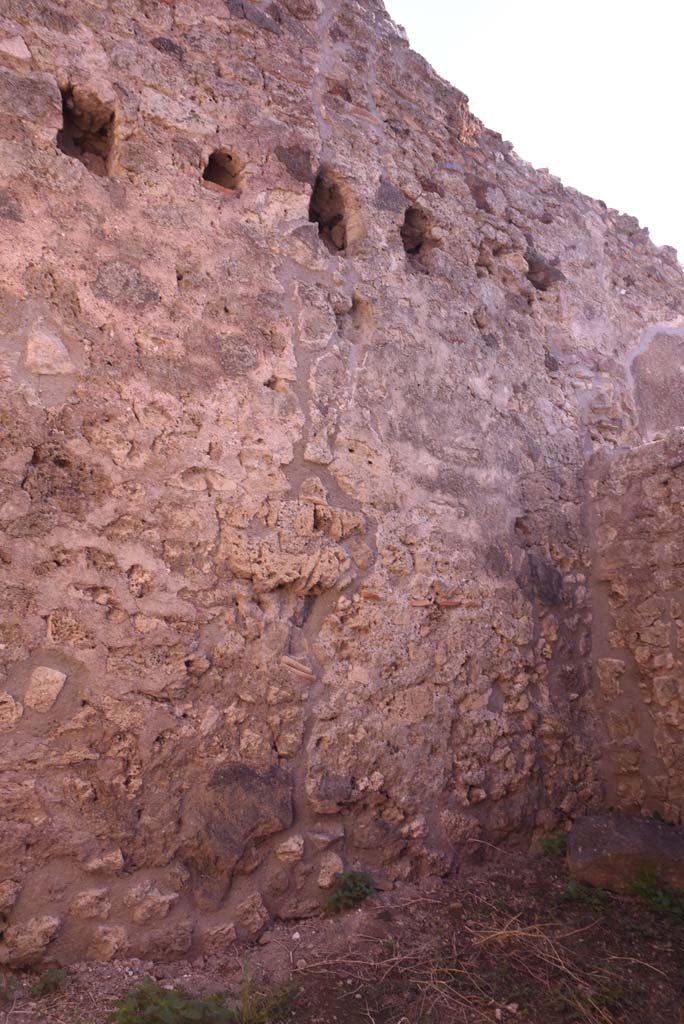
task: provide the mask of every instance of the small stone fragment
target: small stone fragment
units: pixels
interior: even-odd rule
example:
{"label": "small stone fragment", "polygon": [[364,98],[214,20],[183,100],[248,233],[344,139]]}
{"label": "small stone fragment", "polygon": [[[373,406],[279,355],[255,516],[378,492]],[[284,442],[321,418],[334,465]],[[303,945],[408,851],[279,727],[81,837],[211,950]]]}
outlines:
{"label": "small stone fragment", "polygon": [[110,961],[125,948],[127,937],[126,929],[122,926],[112,925],[102,925],[97,928],[94,934],[90,949],[92,956],[96,959],[102,961]]}
{"label": "small stone fragment", "polygon": [[335,876],[344,870],[344,865],[340,856],[333,852],[327,852],[322,855],[319,869],[318,880],[319,887],[329,889],[334,883]]}
{"label": "small stone fragment", "polygon": [[3,732],[12,730],[23,714],[23,707],[7,692],[0,692],[0,732]]}
{"label": "small stone fragment", "polygon": [[88,919],[92,918],[107,919],[111,910],[111,902],[108,888],[101,888],[82,891],[76,896],[71,905],[71,912],[78,917]]}
{"label": "small stone fragment", "polygon": [[118,848],[105,854],[93,856],[84,865],[86,871],[91,872],[101,872],[109,874],[118,874],[123,870],[124,862],[122,851]]}
{"label": "small stone fragment", "polygon": [[31,919],[24,923],[9,926],[4,932],[3,940],[0,944],[0,963],[16,967],[27,966],[39,959],[45,949],[56,934],[60,926],[61,922],[59,918],[51,916],[44,916]]}
{"label": "small stone fragment", "polygon": [[275,852],[279,860],[286,863],[294,863],[301,860],[304,852],[304,839],[300,834],[289,837],[277,846]]}
{"label": "small stone fragment", "polygon": [[24,699],[25,705],[33,710],[44,713],[51,709],[62,691],[66,678],[66,674],[56,669],[46,666],[39,666],[32,672]]}
{"label": "small stone fragment", "polygon": [[269,915],[260,895],[257,892],[239,904],[236,910],[236,918],[246,938],[254,938],[268,923]]}
{"label": "small stone fragment", "polygon": [[341,821],[333,823],[328,827],[308,833],[308,838],[311,843],[316,849],[321,850],[344,838],[345,833],[344,824]]}
{"label": "small stone fragment", "polygon": [[163,894],[152,881],[146,881],[137,885],[125,895],[124,902],[126,906],[133,908],[133,920],[137,923],[144,923],[153,919],[160,919],[166,917],[170,909],[179,897],[178,893]]}
{"label": "small stone fragment", "polygon": [[207,927],[202,930],[199,937],[202,948],[205,953],[221,953],[228,947],[235,943],[237,937],[234,923],[227,923],[214,926]]}
{"label": "small stone fragment", "polygon": [[28,371],[41,375],[63,375],[75,373],[75,367],[66,347],[59,337],[45,326],[41,324],[34,327],[27,341],[25,365]]}
{"label": "small stone fragment", "polygon": [[166,923],[150,932],[146,929],[140,929],[130,935],[127,944],[127,954],[145,959],[158,960],[175,960],[188,952],[192,945],[194,933],[194,921],[188,918],[180,918],[176,916],[172,922]]}

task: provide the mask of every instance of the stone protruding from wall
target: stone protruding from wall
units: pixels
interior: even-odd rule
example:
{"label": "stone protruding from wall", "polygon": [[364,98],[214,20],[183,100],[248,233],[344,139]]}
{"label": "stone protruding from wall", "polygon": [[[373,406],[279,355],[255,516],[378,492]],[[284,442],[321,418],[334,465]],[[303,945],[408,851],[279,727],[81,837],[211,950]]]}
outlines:
{"label": "stone protruding from wall", "polygon": [[590,470],[591,516],[595,558],[593,600],[593,673],[598,715],[604,729],[607,802],[617,809],[646,814],[656,812],[672,823],[684,821],[684,429],[678,428],[662,440],[595,459]]}

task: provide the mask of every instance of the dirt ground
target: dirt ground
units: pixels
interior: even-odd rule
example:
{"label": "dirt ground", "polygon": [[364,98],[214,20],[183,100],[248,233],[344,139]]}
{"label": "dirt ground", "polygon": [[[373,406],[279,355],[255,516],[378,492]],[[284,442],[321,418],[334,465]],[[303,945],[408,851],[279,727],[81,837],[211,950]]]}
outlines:
{"label": "dirt ground", "polygon": [[[229,948],[223,955],[169,964],[152,964],[136,960],[72,965],[58,992],[39,997],[32,993],[41,976],[30,972],[17,974],[0,989],[0,1024],[105,1024],[115,1001],[145,976],[167,987],[180,986],[196,996],[225,991],[241,1009],[244,1024],[489,1024],[599,1022],[605,1024],[684,1024],[684,918],[653,912],[636,898],[588,890],[570,883],[561,858],[530,859],[500,851],[494,861],[446,881],[432,881],[377,894],[355,910],[275,927],[253,947]],[[245,998],[245,992],[284,995],[286,1007],[274,1016]]]}

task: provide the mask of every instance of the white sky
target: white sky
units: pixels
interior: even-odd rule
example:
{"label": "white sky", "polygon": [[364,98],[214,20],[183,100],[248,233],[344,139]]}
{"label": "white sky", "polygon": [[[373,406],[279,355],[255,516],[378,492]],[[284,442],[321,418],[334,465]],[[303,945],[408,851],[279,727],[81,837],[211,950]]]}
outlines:
{"label": "white sky", "polygon": [[655,243],[673,245],[684,263],[684,0],[384,0],[391,18],[406,28],[412,47],[423,55],[437,72],[469,96],[471,112],[513,144],[519,155],[537,167],[547,167],[567,184],[635,217],[648,228]]}

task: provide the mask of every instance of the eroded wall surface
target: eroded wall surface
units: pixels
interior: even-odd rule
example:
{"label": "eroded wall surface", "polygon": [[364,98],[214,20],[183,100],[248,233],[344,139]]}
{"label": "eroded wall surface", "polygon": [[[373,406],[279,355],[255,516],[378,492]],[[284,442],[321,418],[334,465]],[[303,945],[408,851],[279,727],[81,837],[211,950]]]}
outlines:
{"label": "eroded wall surface", "polygon": [[582,473],[587,453],[641,440],[628,359],[651,324],[675,321],[682,311],[682,277],[672,249],[655,249],[639,225],[523,163],[409,47],[376,0],[131,2],[5,0],[0,17],[0,215],[3,227],[0,343],[2,374],[1,546],[3,679],[0,683],[0,962],[18,964],[40,957],[175,956],[256,935],[270,919],[312,913],[341,866],[369,869],[380,882],[449,871],[488,842],[519,840],[602,801],[600,750],[589,668],[590,626]]}
{"label": "eroded wall surface", "polygon": [[612,456],[597,456],[592,466],[590,483],[596,544],[594,599],[594,659],[598,698],[607,739],[604,762],[608,801],[614,806],[634,813],[657,814],[675,824],[684,818],[684,536],[684,428],[678,428],[664,438]]}

